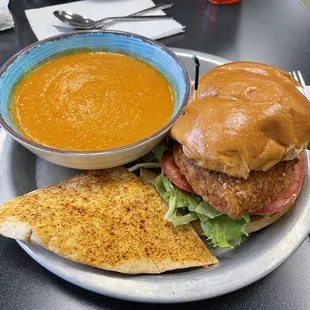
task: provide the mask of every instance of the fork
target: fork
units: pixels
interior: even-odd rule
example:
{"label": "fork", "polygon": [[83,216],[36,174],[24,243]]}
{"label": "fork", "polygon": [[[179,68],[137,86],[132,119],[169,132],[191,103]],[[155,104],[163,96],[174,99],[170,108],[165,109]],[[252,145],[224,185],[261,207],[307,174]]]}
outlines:
{"label": "fork", "polygon": [[298,88],[307,99],[309,100],[309,99],[305,90],[306,84],[302,75],[300,71],[297,71],[297,73],[294,71],[288,73],[298,82],[298,83],[302,85],[302,87],[298,87]]}

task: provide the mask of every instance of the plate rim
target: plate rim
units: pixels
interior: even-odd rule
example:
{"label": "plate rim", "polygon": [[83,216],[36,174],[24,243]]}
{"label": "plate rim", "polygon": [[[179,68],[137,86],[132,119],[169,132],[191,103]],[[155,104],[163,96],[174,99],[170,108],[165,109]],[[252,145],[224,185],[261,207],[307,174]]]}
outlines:
{"label": "plate rim", "polygon": [[[128,292],[110,291],[107,289],[104,293],[101,288],[91,287],[85,283],[76,281],[72,278],[68,277],[64,274],[58,271],[53,265],[51,266],[42,261],[39,256],[32,252],[31,247],[32,247],[20,241],[16,241],[26,253],[39,264],[54,274],[68,282],[84,289],[103,295],[129,301],[153,303],[178,303],[196,301],[215,297],[235,291],[251,284],[264,277],[275,269],[285,261],[296,251],[306,238],[308,236],[310,229],[310,225],[299,225],[302,220],[302,216],[310,220],[310,208],[306,209],[304,205],[304,209],[291,230],[284,235],[274,247],[269,249],[258,258],[263,262],[269,259],[269,268],[266,268],[248,277],[237,284],[228,286],[221,291],[219,289],[216,293],[208,294],[208,292],[203,292],[199,295],[192,296],[188,295],[181,296],[177,294],[169,296],[148,296],[143,296],[129,295]],[[217,65],[229,62],[229,60],[210,54],[197,51],[179,48],[170,48],[179,56],[193,54]],[[270,263],[270,258],[274,252],[280,249],[287,243],[290,243],[290,238],[298,236],[298,241],[291,246],[288,251],[281,256],[273,257],[272,263]],[[307,180],[310,181],[309,167],[310,157],[309,152],[306,153],[307,165]],[[0,135],[2,130],[0,126]]]}

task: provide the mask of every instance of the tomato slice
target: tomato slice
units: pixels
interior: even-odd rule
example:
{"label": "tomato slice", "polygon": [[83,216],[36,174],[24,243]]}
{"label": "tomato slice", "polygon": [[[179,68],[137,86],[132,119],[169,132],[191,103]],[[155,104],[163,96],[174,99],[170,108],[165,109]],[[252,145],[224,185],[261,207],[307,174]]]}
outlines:
{"label": "tomato slice", "polygon": [[174,160],[173,155],[171,151],[166,150],[163,154],[161,161],[161,165],[163,170],[165,174],[175,185],[184,190],[192,193],[195,194],[195,193],[192,187],[188,182],[184,175],[182,175],[179,169]]}
{"label": "tomato slice", "polygon": [[289,182],[286,188],[278,194],[278,195],[270,204],[266,206],[262,209],[252,213],[253,214],[273,214],[278,212],[285,207],[294,202],[299,193],[301,189],[304,177],[305,171],[305,157],[303,153],[298,154],[298,161],[295,165],[292,173],[289,179]]}

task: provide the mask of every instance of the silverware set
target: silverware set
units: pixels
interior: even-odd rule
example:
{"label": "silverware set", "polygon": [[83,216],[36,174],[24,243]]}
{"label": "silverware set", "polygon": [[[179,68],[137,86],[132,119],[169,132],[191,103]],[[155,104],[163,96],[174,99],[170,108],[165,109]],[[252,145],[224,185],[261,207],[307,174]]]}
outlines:
{"label": "silverware set", "polygon": [[131,14],[127,16],[122,16],[110,17],[95,21],[91,19],[81,15],[70,12],[62,11],[53,11],[55,17],[56,17],[64,23],[72,27],[66,27],[55,25],[52,26],[63,32],[73,30],[82,30],[105,29],[120,22],[131,22],[142,21],[165,20],[172,19],[172,16],[166,15],[150,15],[144,16],[145,14],[159,9],[164,10],[172,7],[174,3],[163,3],[135,13]]}

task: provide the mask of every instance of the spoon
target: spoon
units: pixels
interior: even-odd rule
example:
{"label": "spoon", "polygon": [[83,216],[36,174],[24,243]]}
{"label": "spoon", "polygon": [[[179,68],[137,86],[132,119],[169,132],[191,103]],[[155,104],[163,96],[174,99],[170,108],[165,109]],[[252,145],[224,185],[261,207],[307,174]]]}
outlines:
{"label": "spoon", "polygon": [[[156,15],[152,16],[146,16],[118,17],[110,17],[103,19],[100,20],[100,25],[104,26],[106,23],[115,22],[125,22],[146,21],[163,20],[172,19],[172,16],[164,15],[165,16],[159,15]],[[82,23],[79,21],[75,19],[68,20],[68,16],[70,16],[69,14],[75,18],[76,18],[75,14],[67,11],[65,16],[59,15],[58,18],[65,23],[75,27],[79,29],[90,30],[99,25],[99,23],[97,24],[90,23],[89,19],[88,18],[86,23]]]}
{"label": "spoon", "polygon": [[157,9],[166,9],[172,7],[174,3],[169,3],[165,4],[160,4],[141,11],[137,12],[125,17],[112,17],[106,18],[96,21],[81,15],[69,12],[63,11],[54,11],[54,15],[63,22],[79,29],[85,29],[87,30],[101,27],[99,28],[110,26],[118,22],[127,21],[137,21],[156,20],[160,20],[171,19],[172,17],[167,15],[153,16],[138,16]]}

